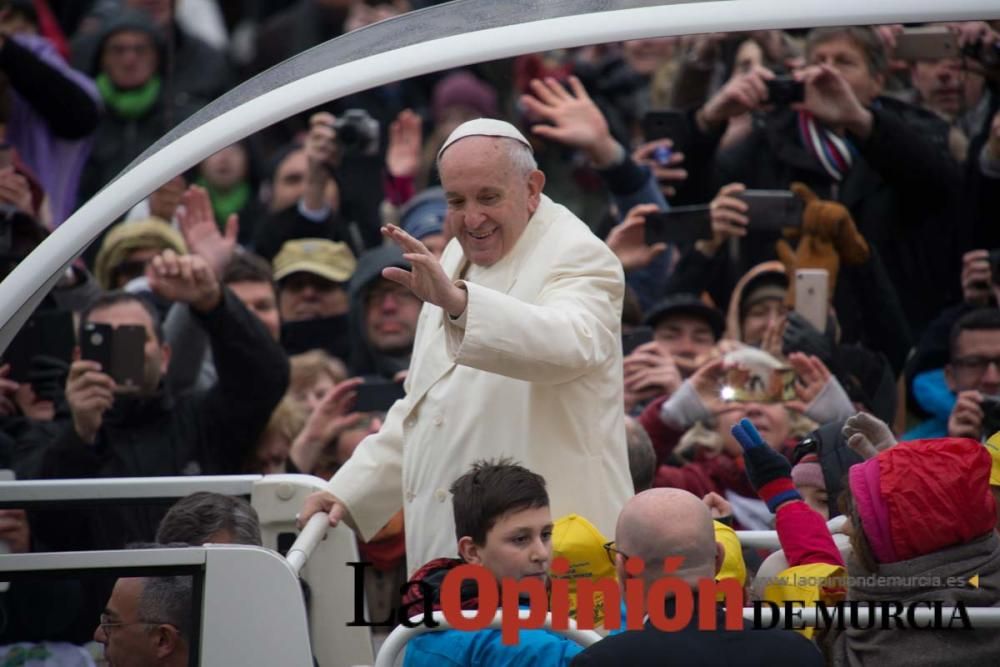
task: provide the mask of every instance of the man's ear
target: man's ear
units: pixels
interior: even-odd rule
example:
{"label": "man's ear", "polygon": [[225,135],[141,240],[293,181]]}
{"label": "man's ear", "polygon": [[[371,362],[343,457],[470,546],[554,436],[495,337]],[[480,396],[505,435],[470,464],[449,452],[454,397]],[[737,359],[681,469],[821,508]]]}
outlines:
{"label": "man's ear", "polygon": [[482,547],[476,544],[471,536],[464,536],[458,540],[458,555],[465,563],[482,565]]}
{"label": "man's ear", "polygon": [[158,658],[165,658],[169,656],[174,655],[181,650],[181,645],[183,641],[177,628],[171,625],[165,624],[161,624],[154,629],[153,633],[153,637],[155,644],[155,650]]}
{"label": "man's ear", "polygon": [[540,197],[546,181],[545,174],[541,171],[536,169],[531,172],[528,177],[529,201],[529,210],[532,215],[540,204]]}
{"label": "man's ear", "polygon": [[721,570],[724,562],[725,556],[725,549],[724,545],[720,542],[716,541],[715,570],[715,575],[717,576]]}

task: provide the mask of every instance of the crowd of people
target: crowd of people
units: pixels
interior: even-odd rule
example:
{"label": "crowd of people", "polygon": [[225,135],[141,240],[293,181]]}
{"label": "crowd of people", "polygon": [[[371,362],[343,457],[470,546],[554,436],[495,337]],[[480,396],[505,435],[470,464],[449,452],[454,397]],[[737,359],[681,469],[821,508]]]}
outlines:
{"label": "crowd of people", "polygon": [[[405,581],[434,580],[461,561],[520,579],[546,570],[575,514],[622,583],[629,555],[649,561],[682,551],[697,577],[737,578],[755,596],[780,600],[790,592],[754,584],[754,573],[774,570],[775,555],[734,548],[723,533],[732,529],[777,529],[783,567],[836,574],[979,576],[975,591],[817,587],[807,599],[941,600],[1000,607],[1000,558],[994,501],[1000,487],[1000,356],[1000,194],[1000,26],[985,21],[929,25],[918,42],[903,25],[829,27],[647,39],[527,55],[383,85],[292,117],[223,149],[157,189],[111,226],[69,268],[4,355],[0,371],[0,465],[21,480],[293,472],[331,480],[303,509],[302,520],[320,510],[357,531],[371,608],[393,607]],[[330,38],[435,3],[416,0],[11,0],[0,4],[0,266],[3,276],[168,129],[238,83]],[[746,646],[709,634],[610,639],[585,652],[538,634],[524,644],[534,664],[638,664],[657,651],[707,651],[705,660],[805,651],[802,664],[971,662],[1000,654],[992,635],[978,631],[951,645],[939,633],[805,633],[814,644],[774,636]],[[244,507],[220,507],[207,527],[165,530],[165,506],[0,510],[0,539],[14,552],[110,549],[149,543],[254,542],[253,533],[217,518]],[[0,629],[0,643],[97,640],[126,639],[124,616],[157,616],[151,605],[190,594],[182,582],[139,579],[85,585],[73,613],[46,615],[48,593],[0,592],[10,623]],[[462,639],[447,634],[423,637],[406,658],[413,665],[484,650],[493,664],[518,664],[493,635]],[[176,663],[189,631],[178,619],[150,634]],[[831,537],[823,520],[848,516],[849,547]],[[695,217],[699,238],[672,235],[670,228]],[[808,274],[820,275],[818,303],[800,288]],[[784,197],[791,215],[759,204]]]}

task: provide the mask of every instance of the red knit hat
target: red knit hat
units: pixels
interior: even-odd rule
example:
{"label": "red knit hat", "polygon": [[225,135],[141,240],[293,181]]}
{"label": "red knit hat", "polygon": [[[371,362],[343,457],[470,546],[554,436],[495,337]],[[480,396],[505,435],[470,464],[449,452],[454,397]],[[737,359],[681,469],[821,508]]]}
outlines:
{"label": "red knit hat", "polygon": [[[977,441],[961,438],[939,438],[900,443],[872,459],[850,468],[850,484],[864,531],[872,545],[883,545],[874,555],[882,563],[907,560],[971,541],[994,530],[996,522],[996,505],[989,488],[991,458],[985,448]],[[884,513],[872,509],[877,506],[884,507]]]}

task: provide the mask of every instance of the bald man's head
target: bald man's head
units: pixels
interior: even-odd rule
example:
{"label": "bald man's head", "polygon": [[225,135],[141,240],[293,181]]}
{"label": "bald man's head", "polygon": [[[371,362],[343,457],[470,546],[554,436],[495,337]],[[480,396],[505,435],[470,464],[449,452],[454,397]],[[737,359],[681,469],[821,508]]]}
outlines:
{"label": "bald man's head", "polygon": [[655,488],[640,493],[627,502],[619,516],[616,528],[616,548],[628,557],[642,559],[646,566],[643,577],[649,583],[663,576],[663,560],[668,557],[682,557],[683,561],[679,570],[671,574],[694,585],[701,579],[715,576],[720,559],[710,512],[707,506],[693,494],[679,489]]}

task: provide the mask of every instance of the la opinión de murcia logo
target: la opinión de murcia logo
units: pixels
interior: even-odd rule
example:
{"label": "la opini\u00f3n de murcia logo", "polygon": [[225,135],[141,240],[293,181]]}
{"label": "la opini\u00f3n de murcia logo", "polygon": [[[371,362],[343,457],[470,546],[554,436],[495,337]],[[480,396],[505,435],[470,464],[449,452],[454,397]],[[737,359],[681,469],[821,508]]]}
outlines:
{"label": "la opini\u00f3n de murcia logo", "polygon": [[[744,591],[738,580],[701,579],[697,586],[697,600],[691,585],[674,575],[683,565],[683,557],[667,557],[663,564],[664,575],[647,587],[640,577],[646,566],[640,558],[629,558],[624,566],[629,577],[624,584],[625,619],[621,617],[622,592],[616,579],[575,579],[577,606],[576,629],[589,630],[596,628],[594,600],[598,593],[603,594],[605,614],[602,625],[609,630],[626,629],[641,630],[647,620],[660,631],[673,632],[690,626],[696,615],[698,630],[744,630]],[[499,609],[503,612],[500,635],[505,645],[517,644],[520,629],[541,629],[551,613],[551,630],[569,630],[571,599],[568,559],[560,557],[552,561],[550,585],[539,579],[503,578],[500,582],[483,566],[468,564],[456,566],[445,575],[440,590],[439,607],[451,629],[475,632],[489,627]],[[807,627],[804,611],[815,607],[817,626],[859,629],[973,630],[963,602],[842,601],[834,603],[787,600],[780,604],[766,600],[754,600],[749,606],[753,611],[752,628],[759,629],[781,628],[795,630]],[[416,585],[422,593],[420,600],[394,608],[389,618],[379,621],[365,620],[364,570],[373,564],[366,562],[348,562],[355,575],[354,617],[348,626],[391,627],[398,624],[408,627],[441,627],[434,617],[434,588],[424,581],[406,582],[400,589],[400,596]],[[467,580],[477,583],[479,605],[471,617],[462,613],[461,587]],[[843,577],[834,577],[827,582],[830,588],[844,585]],[[722,628],[717,627],[720,600],[724,607]],[[667,613],[666,600],[673,597],[672,614]],[[522,616],[525,605],[529,613]]]}

